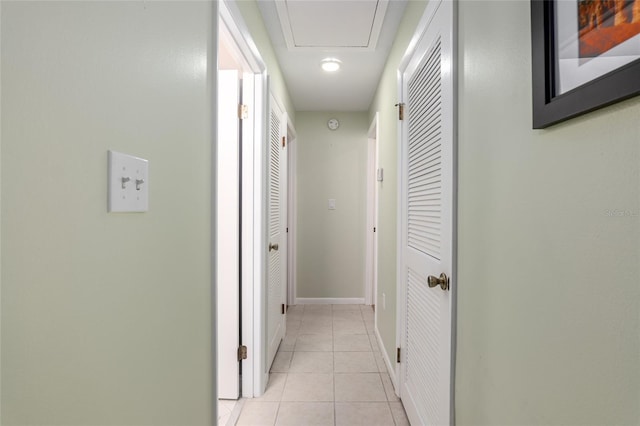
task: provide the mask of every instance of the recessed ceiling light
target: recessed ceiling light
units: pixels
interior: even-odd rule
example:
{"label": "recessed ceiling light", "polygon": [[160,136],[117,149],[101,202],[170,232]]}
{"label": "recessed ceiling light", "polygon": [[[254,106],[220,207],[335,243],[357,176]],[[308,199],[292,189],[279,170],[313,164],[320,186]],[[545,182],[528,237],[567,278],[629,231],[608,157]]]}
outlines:
{"label": "recessed ceiling light", "polygon": [[327,58],[323,60],[322,59],[321,65],[322,69],[327,72],[333,72],[338,71],[341,65],[341,61],[335,58]]}

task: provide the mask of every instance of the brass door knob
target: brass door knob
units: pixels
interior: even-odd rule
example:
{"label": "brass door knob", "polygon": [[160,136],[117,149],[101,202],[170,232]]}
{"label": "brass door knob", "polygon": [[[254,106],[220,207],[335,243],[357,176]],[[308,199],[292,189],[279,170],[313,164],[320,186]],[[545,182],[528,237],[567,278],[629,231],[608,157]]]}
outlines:
{"label": "brass door knob", "polygon": [[278,251],[279,246],[278,245],[277,243],[273,244],[274,243],[270,243],[269,246],[269,252],[271,252],[273,250]]}
{"label": "brass door knob", "polygon": [[449,279],[445,273],[441,273],[439,277],[432,276],[428,276],[427,283],[428,281],[428,286],[431,288],[438,286],[444,291],[449,290]]}

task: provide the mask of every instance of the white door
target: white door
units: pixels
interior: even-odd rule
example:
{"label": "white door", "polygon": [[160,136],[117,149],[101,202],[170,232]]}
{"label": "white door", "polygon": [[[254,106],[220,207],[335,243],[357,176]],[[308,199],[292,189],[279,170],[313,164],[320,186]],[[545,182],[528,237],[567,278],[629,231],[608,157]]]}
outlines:
{"label": "white door", "polygon": [[284,307],[286,295],[287,251],[286,246],[287,242],[285,228],[286,224],[287,176],[287,161],[285,137],[286,133],[286,115],[273,96],[270,96],[269,120],[268,175],[268,222],[267,226],[268,230],[268,252],[267,259],[268,265],[267,290],[267,366],[271,366],[279,345],[284,336],[285,330],[285,316]]}
{"label": "white door", "polygon": [[239,345],[240,315],[240,282],[239,269],[240,247],[239,240],[240,218],[239,133],[238,107],[240,100],[239,72],[234,70],[218,70],[218,133],[217,156],[217,234],[216,242],[217,264],[217,290],[218,312],[217,316],[218,350],[218,397],[222,399],[237,399],[239,395],[239,365],[237,353]]}
{"label": "white door", "polygon": [[429,3],[422,22],[426,22],[426,29],[402,73],[402,98],[404,102],[404,113],[402,145],[401,276],[399,300],[401,353],[400,358],[400,394],[411,424],[419,425],[451,425],[452,382],[451,378],[452,350],[452,297],[451,286],[456,282],[443,276],[452,277],[454,261],[454,109],[453,1],[436,1]]}

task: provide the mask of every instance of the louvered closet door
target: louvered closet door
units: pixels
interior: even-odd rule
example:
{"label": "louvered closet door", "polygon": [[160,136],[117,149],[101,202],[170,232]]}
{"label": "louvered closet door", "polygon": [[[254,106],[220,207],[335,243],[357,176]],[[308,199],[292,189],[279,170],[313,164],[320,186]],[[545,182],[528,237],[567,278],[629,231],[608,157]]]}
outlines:
{"label": "louvered closet door", "polygon": [[267,289],[267,366],[270,367],[273,361],[279,345],[284,336],[285,328],[285,316],[282,312],[282,305],[285,301],[286,267],[286,236],[285,232],[286,196],[286,147],[283,147],[282,139],[285,134],[286,124],[284,111],[271,95],[269,112],[270,120],[268,156],[268,225],[268,253],[267,258],[268,266]]}
{"label": "louvered closet door", "polygon": [[452,343],[451,290],[428,286],[428,276],[439,277],[441,273],[452,276],[453,196],[453,129],[452,28],[452,1],[431,2],[425,13],[435,14],[403,75],[403,98],[405,102],[405,113],[402,164],[403,179],[402,246],[402,282],[401,286],[402,320],[400,379],[401,396],[411,423],[418,425],[448,425],[451,420],[451,353]]}

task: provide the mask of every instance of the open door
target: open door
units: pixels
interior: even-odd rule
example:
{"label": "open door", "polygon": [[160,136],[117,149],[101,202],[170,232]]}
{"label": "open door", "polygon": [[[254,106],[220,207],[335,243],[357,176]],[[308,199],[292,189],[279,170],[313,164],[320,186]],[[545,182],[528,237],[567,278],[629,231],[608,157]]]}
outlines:
{"label": "open door", "polygon": [[452,291],[455,287],[454,252],[455,125],[454,26],[454,2],[438,0],[429,3],[420,27],[425,29],[401,74],[401,85],[404,114],[401,143],[401,229],[398,308],[400,329],[400,395],[411,424],[445,425],[452,424],[452,404],[453,302]]}
{"label": "open door", "polygon": [[216,241],[218,258],[217,271],[218,306],[217,312],[218,352],[218,398],[223,399],[237,399],[240,394],[240,376],[238,354],[240,343],[240,181],[240,141],[238,107],[240,103],[240,83],[238,70],[218,70],[218,144],[217,185],[217,228],[218,232]]}
{"label": "open door", "polygon": [[267,366],[271,366],[280,343],[285,334],[287,254],[286,222],[287,206],[287,184],[286,117],[283,109],[272,95],[270,98],[269,110],[268,161],[268,181],[267,190],[268,212],[267,222],[268,232],[268,240],[267,271]]}

